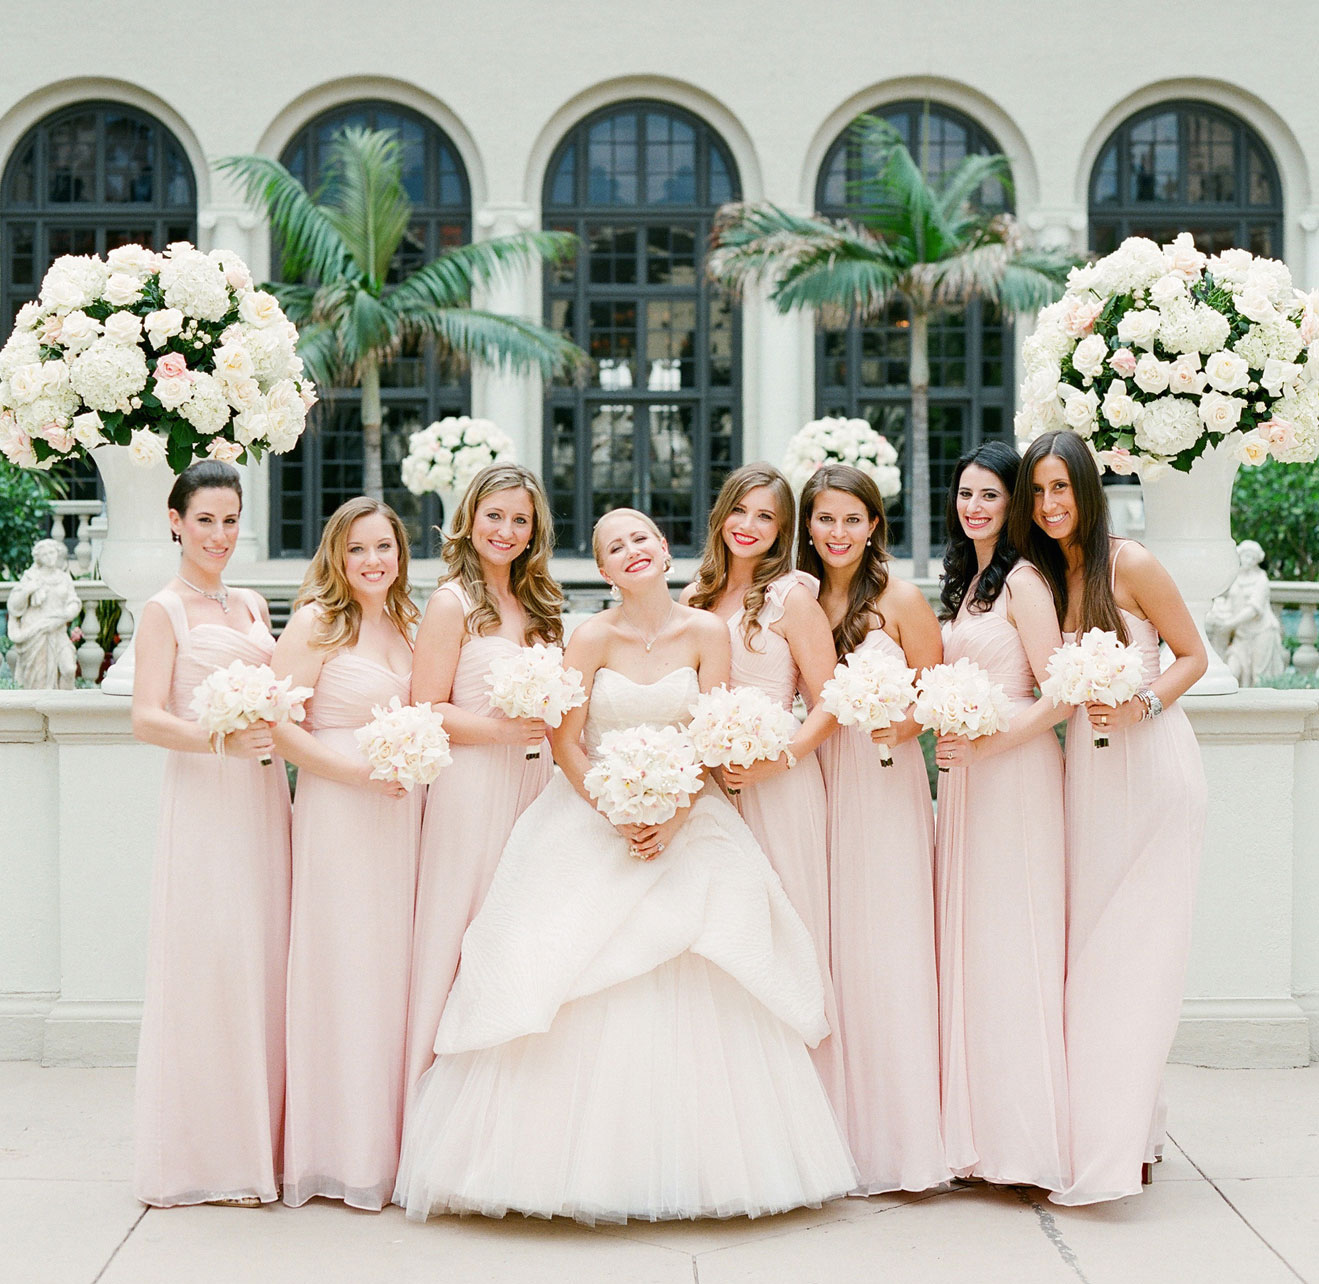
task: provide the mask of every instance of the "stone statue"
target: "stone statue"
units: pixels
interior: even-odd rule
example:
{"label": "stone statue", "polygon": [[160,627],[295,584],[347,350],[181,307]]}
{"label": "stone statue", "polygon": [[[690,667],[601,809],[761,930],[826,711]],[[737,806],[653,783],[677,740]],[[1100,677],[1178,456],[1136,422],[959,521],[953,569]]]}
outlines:
{"label": "stone statue", "polygon": [[1269,579],[1262,567],[1265,555],[1261,546],[1253,540],[1244,540],[1237,547],[1240,569],[1227,591],[1212,602],[1205,624],[1207,637],[1243,688],[1257,685],[1263,678],[1280,673],[1288,666],[1288,657],[1281,640],[1281,625],[1270,604]]}
{"label": "stone statue", "polygon": [[28,689],[73,689],[77,670],[76,654],[68,633],[68,625],[80,616],[83,608],[67,566],[67,554],[62,542],[45,538],[33,546],[33,564],[22,576],[10,595],[8,606],[8,633],[13,645],[8,656],[16,686]]}

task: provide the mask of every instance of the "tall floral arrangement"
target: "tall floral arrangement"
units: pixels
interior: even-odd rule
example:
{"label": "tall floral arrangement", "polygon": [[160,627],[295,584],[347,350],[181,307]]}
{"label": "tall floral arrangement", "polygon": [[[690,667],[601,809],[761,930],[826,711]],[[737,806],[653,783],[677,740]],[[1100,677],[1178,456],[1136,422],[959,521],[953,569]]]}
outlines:
{"label": "tall floral arrangement", "polygon": [[21,307],[10,338],[0,351],[0,451],[19,467],[45,469],[109,442],[128,447],[135,461],[146,466],[165,460],[177,474],[199,457],[242,462],[290,450],[301,435],[315,392],[294,349],[299,335],[271,294],[255,288],[249,270],[235,254],[220,250],[205,254],[186,242],[176,242],[159,255],[136,244],[114,248],[105,256],[64,256],[55,261],[44,278],[38,299]]}
{"label": "tall floral arrangement", "polygon": [[401,474],[403,484],[413,493],[419,495],[435,491],[450,490],[463,493],[477,474],[489,464],[513,460],[516,456],[512,439],[490,420],[460,416],[444,418],[410,435],[408,452],[402,461]]}
{"label": "tall floral arrangement", "polygon": [[1099,463],[1114,472],[1153,478],[1168,467],[1187,472],[1208,446],[1232,438],[1243,463],[1258,465],[1271,456],[1283,462],[1310,462],[1319,456],[1319,295],[1296,290],[1285,264],[1233,248],[1211,256],[1197,249],[1189,232],[1162,247],[1143,237],[1128,238],[1113,253],[1071,272],[1064,298],[1040,311],[1036,330],[1024,346],[1025,374],[1017,436],[1032,438],[1047,430],[1069,428],[1087,439]]}
{"label": "tall floral arrangement", "polygon": [[863,418],[826,417],[807,423],[790,440],[783,461],[783,472],[795,490],[800,491],[812,474],[825,464],[840,463],[856,467],[874,479],[884,499],[895,498],[901,492],[901,472],[897,465],[898,453],[891,443]]}

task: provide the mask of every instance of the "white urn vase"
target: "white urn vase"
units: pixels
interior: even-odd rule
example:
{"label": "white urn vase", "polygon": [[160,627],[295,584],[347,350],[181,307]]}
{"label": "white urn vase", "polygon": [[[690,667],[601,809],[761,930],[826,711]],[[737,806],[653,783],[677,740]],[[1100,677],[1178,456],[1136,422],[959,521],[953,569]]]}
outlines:
{"label": "white urn vase", "polygon": [[1211,601],[1230,585],[1239,564],[1231,532],[1230,509],[1233,484],[1239,465],[1234,434],[1229,434],[1222,442],[1207,449],[1188,474],[1171,469],[1154,481],[1141,479],[1145,513],[1145,544],[1172,576],[1188,606],[1206,650],[1210,667],[1188,693],[1198,695],[1232,694],[1238,690],[1238,682],[1207,641],[1204,625]]}
{"label": "white urn vase", "polygon": [[[103,445],[90,452],[103,482],[106,504],[106,534],[101,543],[98,560],[99,577],[121,599],[135,631],[145,603],[173,577],[178,568],[178,550],[172,541],[168,518],[168,496],[177,477],[164,462],[146,468],[133,462],[126,446]],[[133,687],[133,649],[131,644],[109,669],[100,689],[107,694],[131,696]]]}

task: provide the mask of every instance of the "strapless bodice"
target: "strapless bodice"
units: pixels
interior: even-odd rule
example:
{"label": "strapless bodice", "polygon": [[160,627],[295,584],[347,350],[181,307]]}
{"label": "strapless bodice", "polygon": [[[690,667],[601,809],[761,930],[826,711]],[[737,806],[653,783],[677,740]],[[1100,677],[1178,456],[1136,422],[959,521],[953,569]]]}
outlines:
{"label": "strapless bodice", "polygon": [[677,725],[688,721],[691,706],[700,693],[698,674],[689,666],[683,666],[650,683],[639,683],[616,671],[606,668],[599,669],[594,677],[584,738],[588,753],[594,754],[604,733],[642,724],[659,725]]}

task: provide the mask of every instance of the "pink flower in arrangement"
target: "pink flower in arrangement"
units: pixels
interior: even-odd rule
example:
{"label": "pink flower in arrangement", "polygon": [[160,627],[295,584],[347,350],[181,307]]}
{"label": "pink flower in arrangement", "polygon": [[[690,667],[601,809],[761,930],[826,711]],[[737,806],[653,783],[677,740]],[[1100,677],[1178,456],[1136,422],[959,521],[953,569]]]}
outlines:
{"label": "pink flower in arrangement", "polygon": [[37,435],[57,451],[67,453],[75,443],[75,439],[71,431],[65,426],[57,421],[50,421],[37,430]]}
{"label": "pink flower in arrangement", "polygon": [[1296,445],[1296,434],[1294,425],[1290,422],[1285,420],[1275,418],[1257,424],[1257,433],[1271,445],[1284,450],[1290,449]]}
{"label": "pink flower in arrangement", "polygon": [[1090,333],[1104,306],[1102,301],[1094,299],[1075,299],[1070,301],[1062,320],[1063,330],[1071,337],[1078,339]]}
{"label": "pink flower in arrangement", "polygon": [[1124,447],[1117,447],[1110,450],[1099,451],[1096,456],[1099,462],[1117,475],[1125,476],[1134,474],[1137,469],[1137,464],[1129,449]]}
{"label": "pink flower in arrangement", "polygon": [[1133,375],[1139,362],[1130,348],[1123,347],[1115,350],[1109,359],[1109,364],[1117,373],[1125,378]]}
{"label": "pink flower in arrangement", "polygon": [[244,449],[240,444],[221,437],[213,437],[207,446],[207,454],[209,458],[225,462],[235,462]]}
{"label": "pink flower in arrangement", "polygon": [[157,379],[172,378],[192,378],[191,372],[187,369],[186,360],[182,354],[170,352],[161,357],[157,362],[155,373]]}

